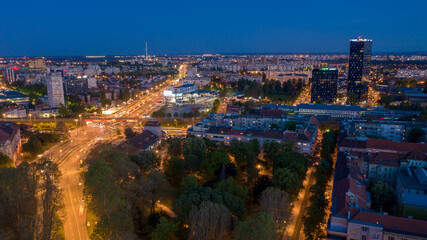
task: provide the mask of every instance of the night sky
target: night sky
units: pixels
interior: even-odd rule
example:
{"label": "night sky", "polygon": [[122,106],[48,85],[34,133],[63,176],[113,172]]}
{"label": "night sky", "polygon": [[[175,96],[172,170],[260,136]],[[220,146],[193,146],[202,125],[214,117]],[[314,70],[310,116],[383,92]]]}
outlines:
{"label": "night sky", "polygon": [[358,0],[320,1],[301,0],[285,1],[238,1],[226,0],[173,1],[165,0],[137,1],[117,0],[87,1],[78,0],[70,1],[57,0],[53,1],[33,0],[10,1],[0,0],[0,56],[53,56],[76,55],[111,55],[144,54],[146,40],[149,45],[149,54],[238,53],[295,53],[348,52],[349,39],[360,36],[373,39],[373,52],[427,51],[427,0],[388,1],[362,1]]}

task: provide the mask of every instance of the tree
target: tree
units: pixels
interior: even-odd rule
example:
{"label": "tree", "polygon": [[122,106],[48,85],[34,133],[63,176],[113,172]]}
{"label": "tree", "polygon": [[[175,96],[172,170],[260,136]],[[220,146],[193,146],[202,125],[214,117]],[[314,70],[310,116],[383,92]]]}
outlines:
{"label": "tree", "polygon": [[392,187],[386,183],[384,182],[379,181],[375,181],[370,184],[368,191],[372,194],[371,195],[372,202],[371,207],[372,209],[378,212],[385,212],[392,213],[396,197],[395,193]]}
{"label": "tree", "polygon": [[245,203],[248,198],[248,189],[246,186],[242,186],[237,183],[232,177],[228,177],[226,180],[222,181],[217,184],[215,189],[222,192],[226,192],[231,194],[239,198],[243,201],[244,201]]}
{"label": "tree", "polygon": [[188,175],[183,178],[181,182],[181,190],[184,191],[189,188],[194,187],[199,187],[197,178],[193,175]]}
{"label": "tree", "polygon": [[127,127],[124,132],[124,133],[126,137],[126,139],[128,139],[134,136],[135,134],[131,127]]}
{"label": "tree", "polygon": [[10,236],[11,239],[35,239],[35,222],[37,211],[37,199],[36,195],[37,187],[37,179],[33,165],[30,165],[26,162],[24,162],[16,168],[8,168],[0,169],[0,227],[2,234],[6,234]]}
{"label": "tree", "polygon": [[185,219],[187,218],[191,209],[195,206],[199,206],[202,202],[206,201],[210,201],[214,203],[221,204],[225,205],[231,212],[240,218],[244,217],[246,213],[246,210],[244,206],[244,202],[239,198],[234,196],[231,194],[218,191],[208,187],[191,187],[184,191],[179,197],[173,204],[175,212],[180,216]]}
{"label": "tree", "polygon": [[273,161],[274,158],[276,154],[280,151],[281,145],[281,144],[275,141],[265,141],[263,145],[263,147],[265,158],[267,158],[267,160]]}
{"label": "tree", "polygon": [[189,217],[189,223],[190,233],[189,240],[210,240],[223,239],[225,236],[231,223],[229,210],[223,205],[214,203],[209,201],[205,201],[201,203],[199,207],[195,206],[191,209]]}
{"label": "tree", "polygon": [[260,211],[269,214],[272,218],[274,222],[279,223],[277,227],[279,227],[282,232],[286,228],[286,223],[289,219],[291,211],[291,202],[287,194],[279,189],[274,187],[270,187],[262,192],[260,199]]}
{"label": "tree", "polygon": [[160,166],[161,162],[161,160],[159,156],[152,150],[148,150],[140,152],[136,155],[130,157],[130,160],[137,165],[141,169],[145,171],[146,171],[152,168],[156,168]]}
{"label": "tree", "polygon": [[169,222],[166,218],[162,216],[159,221],[159,222],[154,230],[151,234],[151,239],[154,240],[162,240],[171,239],[173,235],[174,232],[178,230],[178,225],[177,223]]}
{"label": "tree", "polygon": [[231,161],[227,153],[224,149],[218,149],[214,151],[209,153],[206,158],[202,161],[201,165],[204,175],[207,180],[212,178],[216,170],[218,170],[221,166],[225,166],[227,164]]}
{"label": "tree", "polygon": [[286,130],[293,131],[297,130],[296,129],[296,126],[297,122],[293,121],[287,121],[285,126]]}
{"label": "tree", "polygon": [[411,129],[408,135],[408,141],[411,142],[416,143],[424,141],[425,137],[425,134],[423,129],[419,126],[415,126],[415,127]]}
{"label": "tree", "polygon": [[234,232],[234,238],[237,240],[275,240],[277,237],[275,222],[273,221],[272,217],[265,213],[261,212],[250,217],[247,221],[240,222],[237,226]]}
{"label": "tree", "polygon": [[201,115],[199,110],[195,109],[197,110],[194,110],[194,117],[200,117],[200,115]]}
{"label": "tree", "polygon": [[185,176],[185,162],[181,159],[177,157],[172,157],[166,164],[164,170],[164,171],[166,178],[170,184],[174,186],[178,186],[181,182],[182,180]]}
{"label": "tree", "polygon": [[39,154],[43,152],[42,147],[41,141],[36,137],[38,136],[31,136],[27,143],[23,144],[23,151],[32,154],[30,155],[35,155]]}
{"label": "tree", "polygon": [[274,123],[270,125],[270,129],[280,130],[280,125],[276,124],[278,123]]}
{"label": "tree", "polygon": [[182,152],[182,143],[181,139],[177,138],[171,138],[167,141],[169,141],[169,143],[167,151],[170,156],[179,156]]}
{"label": "tree", "polygon": [[219,108],[221,104],[221,101],[219,99],[215,99],[213,103],[213,108],[212,106],[211,112],[215,112],[214,113],[218,112]]}
{"label": "tree", "polygon": [[68,134],[69,130],[68,126],[64,123],[66,122],[60,121],[56,124],[55,131],[63,134]]}
{"label": "tree", "polygon": [[102,106],[105,107],[107,103],[106,96],[106,94],[104,90],[102,92],[101,90],[100,101]]}
{"label": "tree", "polygon": [[296,199],[300,190],[302,186],[302,183],[298,175],[298,173],[287,168],[280,168],[276,170],[275,169],[274,175],[272,180],[273,184],[290,195],[291,199]]}
{"label": "tree", "polygon": [[184,158],[188,167],[193,170],[198,170],[200,167],[201,163],[203,160],[205,155],[206,145],[203,140],[203,139],[195,137],[187,137],[184,145],[182,150],[184,157]]}
{"label": "tree", "polygon": [[0,170],[4,168],[10,168],[15,167],[15,166],[12,160],[6,155],[1,152],[0,153]]}
{"label": "tree", "polygon": [[269,176],[267,175],[260,175],[255,182],[252,191],[254,200],[258,200],[262,192],[269,187],[273,185]]}
{"label": "tree", "polygon": [[303,154],[296,152],[283,151],[278,154],[275,157],[273,161],[273,166],[275,170],[281,168],[287,168],[297,173],[300,178],[300,179],[304,179],[307,170],[308,160]]}
{"label": "tree", "polygon": [[61,231],[62,223],[59,216],[59,211],[63,208],[62,201],[62,191],[59,185],[61,173],[58,167],[57,163],[46,159],[43,159],[41,163],[38,164],[37,169],[40,173],[41,183],[41,190],[43,211],[42,212],[42,230],[41,235],[43,239],[54,239]]}

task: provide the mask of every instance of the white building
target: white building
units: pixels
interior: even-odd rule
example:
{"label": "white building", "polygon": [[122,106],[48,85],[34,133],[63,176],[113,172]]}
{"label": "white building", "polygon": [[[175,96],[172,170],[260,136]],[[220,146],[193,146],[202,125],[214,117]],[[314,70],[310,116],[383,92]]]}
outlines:
{"label": "white building", "polygon": [[47,78],[47,84],[48,96],[49,104],[50,108],[58,108],[62,105],[64,105],[64,98],[63,81],[61,73],[51,73]]}
{"label": "white building", "polygon": [[93,88],[97,88],[97,79],[94,77],[88,77],[87,80],[88,89]]}

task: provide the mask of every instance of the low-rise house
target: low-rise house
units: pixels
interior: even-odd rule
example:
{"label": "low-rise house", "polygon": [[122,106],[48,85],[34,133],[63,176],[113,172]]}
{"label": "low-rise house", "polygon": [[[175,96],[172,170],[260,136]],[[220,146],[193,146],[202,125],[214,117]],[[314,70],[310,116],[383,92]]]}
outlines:
{"label": "low-rise house", "polygon": [[9,106],[4,108],[5,111],[4,114],[5,119],[6,118],[26,118],[27,116],[27,110],[22,106]]}

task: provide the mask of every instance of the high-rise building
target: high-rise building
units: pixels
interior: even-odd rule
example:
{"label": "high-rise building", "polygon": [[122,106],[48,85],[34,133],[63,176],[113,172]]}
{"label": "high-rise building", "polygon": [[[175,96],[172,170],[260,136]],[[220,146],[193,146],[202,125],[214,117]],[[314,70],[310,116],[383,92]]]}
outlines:
{"label": "high-rise building", "polygon": [[15,67],[10,67],[6,69],[6,78],[9,83],[12,83],[18,80],[17,77],[17,71],[19,71],[19,68]]}
{"label": "high-rise building", "polygon": [[47,78],[47,84],[48,96],[49,104],[50,108],[58,108],[66,102],[64,102],[64,98],[63,81],[62,74],[58,72],[57,72],[50,74]]}
{"label": "high-rise building", "polygon": [[30,71],[40,71],[45,72],[46,70],[46,66],[45,59],[43,58],[30,58],[28,61],[28,67]]}
{"label": "high-rise building", "polygon": [[253,65],[254,63],[254,59],[251,55],[248,59],[248,63],[249,65]]}
{"label": "high-rise building", "polygon": [[348,74],[348,81],[347,90],[348,94],[353,93],[355,94],[356,101],[360,101],[361,102],[366,101],[368,92],[368,76],[370,68],[371,57],[372,47],[372,40],[368,39],[362,39],[351,39],[350,42],[349,65]]}
{"label": "high-rise building", "polygon": [[314,69],[312,72],[312,78],[313,82],[311,92],[311,103],[317,100],[334,102],[337,95],[338,74],[338,70],[335,68],[323,68],[319,69]]}
{"label": "high-rise building", "polygon": [[274,56],[272,60],[272,64],[275,65],[279,64],[278,63],[278,57],[276,56]]}

